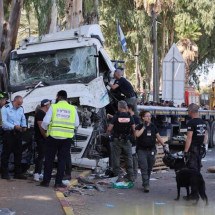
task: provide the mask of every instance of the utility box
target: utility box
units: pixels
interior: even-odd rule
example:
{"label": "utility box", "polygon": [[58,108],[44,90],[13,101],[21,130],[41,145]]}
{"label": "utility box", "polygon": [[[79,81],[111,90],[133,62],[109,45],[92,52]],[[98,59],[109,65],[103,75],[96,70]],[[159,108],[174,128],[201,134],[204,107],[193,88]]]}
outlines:
{"label": "utility box", "polygon": [[180,106],[183,102],[184,104],[184,96],[185,76],[185,62],[183,58],[176,45],[177,44],[173,44],[163,61],[162,83],[162,99],[168,101],[173,101],[175,106]]}

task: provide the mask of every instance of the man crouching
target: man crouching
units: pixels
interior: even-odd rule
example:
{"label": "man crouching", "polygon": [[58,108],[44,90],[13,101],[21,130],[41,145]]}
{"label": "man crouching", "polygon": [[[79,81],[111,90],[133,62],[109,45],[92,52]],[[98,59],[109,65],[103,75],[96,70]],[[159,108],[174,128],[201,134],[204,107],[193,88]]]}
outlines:
{"label": "man crouching", "polygon": [[132,145],[129,140],[130,139],[130,135],[133,135],[135,130],[135,124],[133,118],[128,112],[127,107],[127,103],[124,101],[119,101],[118,104],[118,111],[113,117],[107,129],[107,133],[110,135],[112,130],[113,131],[112,138],[113,136],[112,147],[111,145],[112,151],[112,160],[113,170],[114,176],[118,176],[120,171],[120,155],[123,154],[126,163],[127,173],[127,178],[128,180],[133,182],[134,180],[133,172],[132,153]]}

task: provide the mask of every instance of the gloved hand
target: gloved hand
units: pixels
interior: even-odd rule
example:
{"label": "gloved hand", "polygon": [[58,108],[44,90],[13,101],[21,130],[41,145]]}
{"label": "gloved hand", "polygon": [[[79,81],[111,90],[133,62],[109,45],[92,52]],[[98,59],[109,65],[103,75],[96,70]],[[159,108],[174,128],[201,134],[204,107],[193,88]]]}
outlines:
{"label": "gloved hand", "polygon": [[169,149],[168,149],[167,145],[163,145],[163,150],[165,154],[168,154],[169,153]]}
{"label": "gloved hand", "polygon": [[189,158],[189,152],[184,152],[184,162],[187,163]]}
{"label": "gloved hand", "polygon": [[200,147],[200,154],[201,158],[204,158],[206,154],[206,148],[205,144],[202,144]]}

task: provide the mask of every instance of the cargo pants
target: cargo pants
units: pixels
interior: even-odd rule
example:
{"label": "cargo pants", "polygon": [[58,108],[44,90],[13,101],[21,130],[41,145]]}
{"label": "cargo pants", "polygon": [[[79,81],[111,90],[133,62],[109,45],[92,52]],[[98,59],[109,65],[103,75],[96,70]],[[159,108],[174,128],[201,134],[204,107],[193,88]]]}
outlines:
{"label": "cargo pants", "polygon": [[126,165],[126,169],[128,177],[127,177],[130,181],[134,181],[133,170],[133,166],[132,149],[132,145],[129,140],[124,139],[114,138],[112,144],[111,143],[112,154],[112,158],[113,172],[115,176],[119,176],[120,170],[120,155],[122,155],[122,153],[125,160]]}

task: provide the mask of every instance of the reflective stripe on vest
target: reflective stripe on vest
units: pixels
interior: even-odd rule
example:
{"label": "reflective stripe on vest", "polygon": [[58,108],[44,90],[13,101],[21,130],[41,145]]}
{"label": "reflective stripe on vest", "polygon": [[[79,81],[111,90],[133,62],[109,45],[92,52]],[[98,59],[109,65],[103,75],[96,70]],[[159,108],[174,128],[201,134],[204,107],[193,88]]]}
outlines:
{"label": "reflective stripe on vest", "polygon": [[48,132],[48,136],[49,135],[53,137],[70,138],[72,138],[74,135],[75,121],[75,112],[76,114],[75,108],[74,106],[69,104],[65,101],[60,101],[56,104],[52,104],[51,106],[53,111],[51,122],[49,126]]}

